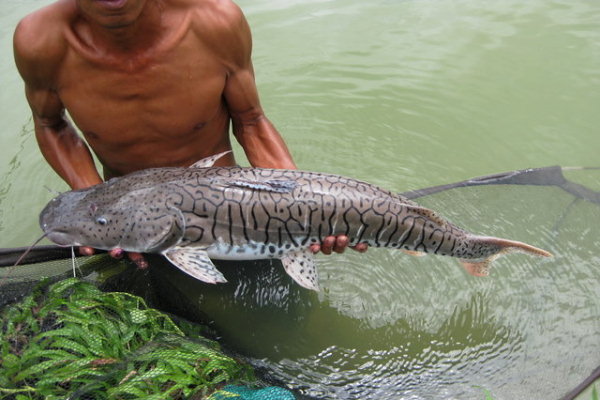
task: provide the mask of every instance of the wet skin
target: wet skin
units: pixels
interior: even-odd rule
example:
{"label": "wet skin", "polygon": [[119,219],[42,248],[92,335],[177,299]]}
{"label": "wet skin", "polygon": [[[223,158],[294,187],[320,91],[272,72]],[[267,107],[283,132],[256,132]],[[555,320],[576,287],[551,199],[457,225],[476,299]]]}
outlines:
{"label": "wet skin", "polygon": [[[251,37],[248,25],[240,9],[228,0],[60,0],[27,16],[19,23],[14,36],[15,61],[25,83],[26,96],[32,110],[36,137],[43,155],[55,171],[75,190],[102,182],[91,155],[90,147],[101,162],[105,179],[152,167],[187,166],[202,158],[231,149],[229,129],[241,145],[251,165],[255,167],[295,169],[295,164],[281,136],[267,118],[260,105],[251,59]],[[320,245],[314,245],[312,251],[343,252],[349,240],[342,236],[328,238]],[[218,165],[235,165],[235,158],[231,155],[219,160]],[[66,109],[86,140],[79,136],[65,115]],[[129,254],[142,268],[145,263],[140,254]],[[119,248],[111,252],[117,257],[123,253]],[[83,254],[91,254],[93,249],[84,247]],[[358,250],[365,251],[366,245],[359,245]]]}

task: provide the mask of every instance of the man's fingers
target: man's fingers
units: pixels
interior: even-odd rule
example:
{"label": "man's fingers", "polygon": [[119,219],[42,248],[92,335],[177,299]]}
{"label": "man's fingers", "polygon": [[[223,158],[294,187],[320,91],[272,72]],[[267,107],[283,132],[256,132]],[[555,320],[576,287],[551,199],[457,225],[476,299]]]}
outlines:
{"label": "man's fingers", "polygon": [[148,267],[148,263],[141,253],[133,252],[126,252],[121,249],[117,248],[110,251],[111,256],[115,258],[122,258],[125,253],[128,257],[139,269],[145,269]]}
{"label": "man's fingers", "polygon": [[[334,252],[339,253],[343,253],[349,244],[350,240],[346,235],[341,235],[337,236],[329,236],[324,239],[321,244],[317,243],[310,245],[309,249],[312,253],[316,254],[320,251],[324,254],[328,255]],[[367,251],[369,247],[367,243],[358,243],[356,246],[350,247],[354,250],[363,253]]]}
{"label": "man's fingers", "polygon": [[334,247],[336,243],[336,237],[334,236],[329,236],[324,239],[323,240],[321,244],[320,249],[323,253],[327,255],[331,254],[334,249]]}
{"label": "man's fingers", "polygon": [[[148,264],[146,260],[141,253],[131,252],[127,252],[127,255],[130,260],[135,263],[138,268],[143,269],[147,268]],[[126,253],[123,249],[119,248],[115,248],[108,252],[110,256],[116,259],[121,259]],[[85,246],[81,246],[79,249],[80,254],[84,256],[90,256],[94,254],[95,250],[91,247]]]}
{"label": "man's fingers", "polygon": [[119,248],[117,248],[110,250],[109,253],[110,256],[116,259],[121,259],[123,256],[124,252],[123,250]]}
{"label": "man's fingers", "polygon": [[363,253],[367,251],[369,247],[370,246],[366,243],[359,243],[355,246],[351,247],[352,249],[361,253]]}
{"label": "man's fingers", "polygon": [[335,240],[334,244],[333,249],[336,253],[343,253],[348,245],[349,241],[349,238],[345,235],[340,235],[336,237],[335,236]]}
{"label": "man's fingers", "polygon": [[321,249],[321,245],[317,243],[313,244],[312,243],[309,247],[309,250],[314,254],[318,253]]}
{"label": "man's fingers", "polygon": [[128,252],[130,253],[127,253],[130,260],[135,263],[138,268],[141,269],[145,269],[149,266],[147,262],[141,253],[132,252]]}
{"label": "man's fingers", "polygon": [[83,246],[79,247],[79,253],[83,256],[90,256],[94,254],[95,252],[93,248],[91,247],[86,246]]}
{"label": "man's fingers", "polygon": [[141,253],[133,252],[126,252],[120,248],[116,248],[109,251],[110,256],[116,259],[120,259],[126,254],[131,261],[140,269],[144,269],[148,267],[148,263],[147,262]]}

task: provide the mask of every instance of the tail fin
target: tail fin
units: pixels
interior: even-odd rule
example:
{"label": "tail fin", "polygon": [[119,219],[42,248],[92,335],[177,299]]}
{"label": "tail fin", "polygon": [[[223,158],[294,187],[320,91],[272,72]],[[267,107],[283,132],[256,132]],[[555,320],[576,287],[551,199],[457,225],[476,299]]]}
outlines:
{"label": "tail fin", "polygon": [[502,255],[514,252],[521,252],[544,257],[553,257],[553,255],[547,251],[522,242],[492,237],[476,237],[479,242],[499,249],[493,254],[482,261],[475,262],[466,259],[462,259],[461,262],[466,271],[473,276],[485,276],[489,275],[489,267],[491,262]]}

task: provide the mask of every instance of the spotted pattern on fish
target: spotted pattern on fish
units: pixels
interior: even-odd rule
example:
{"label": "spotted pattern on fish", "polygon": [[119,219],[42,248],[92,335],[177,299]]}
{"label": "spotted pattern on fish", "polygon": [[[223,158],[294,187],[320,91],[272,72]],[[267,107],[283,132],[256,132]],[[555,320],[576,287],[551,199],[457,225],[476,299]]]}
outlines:
{"label": "spotted pattern on fish", "polygon": [[476,275],[486,275],[489,262],[504,252],[518,250],[545,256],[549,253],[523,243],[471,234],[447,221],[436,213],[392,192],[366,182],[331,174],[304,171],[230,167],[210,167],[217,156],[202,160],[190,168],[160,168],[141,171],[86,189],[64,193],[51,201],[40,214],[40,225],[51,240],[62,245],[85,245],[103,249],[121,248],[128,251],[161,253],[184,271],[204,281],[213,283],[225,281],[209,259],[237,259],[280,258],[289,274],[300,284],[311,289],[318,288],[313,256],[307,248],[331,235],[348,235],[351,245],[366,243],[373,247],[385,247],[457,257],[469,265],[468,271]]}

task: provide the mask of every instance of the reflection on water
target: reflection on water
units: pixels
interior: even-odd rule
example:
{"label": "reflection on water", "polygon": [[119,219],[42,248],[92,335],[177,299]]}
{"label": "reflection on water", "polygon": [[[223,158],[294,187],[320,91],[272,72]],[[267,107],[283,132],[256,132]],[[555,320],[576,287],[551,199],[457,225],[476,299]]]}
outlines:
{"label": "reflection on water", "polygon": [[[479,375],[479,382],[488,381],[511,365],[521,349],[522,338],[507,328],[489,320],[484,297],[475,293],[468,303],[456,305],[455,311],[435,330],[427,329],[427,321],[403,320],[375,329],[366,328],[360,320],[328,319],[329,323],[344,327],[342,331],[334,330],[331,340],[336,343],[308,357],[296,358],[286,358],[273,367],[270,362],[257,360],[258,365],[263,364],[286,382],[314,396],[329,398],[353,398],[368,399],[397,398],[410,395],[427,398],[427,394],[437,393],[439,397],[445,392],[454,396],[470,394],[475,397],[480,391],[472,385],[472,375]],[[339,337],[340,333],[362,338],[362,342],[346,343]],[[359,345],[359,347],[345,347],[348,345]]]}
{"label": "reflection on water", "polygon": [[[524,340],[520,333],[494,320],[489,311],[489,300],[484,294],[475,292],[468,295],[469,299],[448,299],[452,310],[449,314],[408,316],[403,318],[388,314],[391,321],[374,326],[369,320],[353,317],[330,304],[328,295],[322,295],[322,299],[292,283],[277,263],[259,262],[241,267],[230,262],[219,266],[231,284],[214,291],[175,272],[170,266],[154,268],[162,284],[158,290],[167,300],[163,306],[196,320],[211,321],[228,346],[249,357],[250,361],[273,377],[305,394],[315,397],[377,399],[412,394],[425,398],[427,393],[470,394],[480,393],[472,382],[489,383],[511,366],[519,356]],[[386,308],[386,303],[379,303],[379,307]],[[165,289],[165,279],[170,283]]]}

